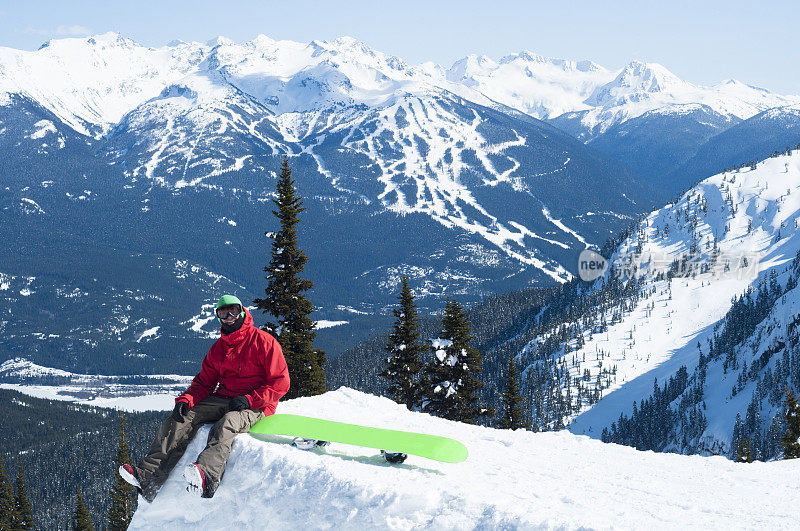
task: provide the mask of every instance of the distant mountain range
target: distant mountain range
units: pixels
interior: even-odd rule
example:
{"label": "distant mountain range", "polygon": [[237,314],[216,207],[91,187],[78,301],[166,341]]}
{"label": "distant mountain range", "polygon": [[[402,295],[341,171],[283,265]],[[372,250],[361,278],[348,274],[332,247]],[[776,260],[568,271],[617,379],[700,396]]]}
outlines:
{"label": "distant mountain range", "polygon": [[725,161],[794,143],[797,97],[777,95],[736,82],[701,88],[682,81],[659,65],[634,63],[615,73],[593,63],[546,59],[524,51],[496,61],[471,55],[446,69],[434,64],[411,65],[350,38],[299,43],[260,37],[240,45],[222,38],[206,44],[177,42],[153,50],[113,33],[88,38],[53,40],[34,52],[0,48],[0,235],[10,251],[0,256],[0,290],[7,292],[0,308],[0,358],[27,357],[45,365],[92,372],[170,372],[196,360],[215,327],[209,305],[221,291],[233,291],[248,301],[260,295],[270,245],[263,232],[276,229],[271,204],[279,161],[287,155],[307,208],[300,233],[320,318],[360,323],[387,312],[395,298],[400,276],[407,275],[424,311],[437,309],[446,294],[471,302],[493,293],[566,282],[574,276],[578,253],[588,245],[598,245],[686,185]]}

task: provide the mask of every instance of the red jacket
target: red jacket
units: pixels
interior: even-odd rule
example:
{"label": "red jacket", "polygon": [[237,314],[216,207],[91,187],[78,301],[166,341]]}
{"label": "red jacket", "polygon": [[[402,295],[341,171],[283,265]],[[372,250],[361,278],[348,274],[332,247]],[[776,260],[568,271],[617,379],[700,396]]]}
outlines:
{"label": "red jacket", "polygon": [[242,328],[230,334],[223,335],[214,343],[203,361],[201,370],[187,390],[175,400],[188,402],[190,408],[211,394],[221,397],[228,398],[244,395],[248,398],[251,408],[260,409],[267,415],[274,414],[279,400],[289,390],[290,382],[287,366],[280,345],[276,339],[266,332],[254,326],[252,315],[245,309],[246,316]]}

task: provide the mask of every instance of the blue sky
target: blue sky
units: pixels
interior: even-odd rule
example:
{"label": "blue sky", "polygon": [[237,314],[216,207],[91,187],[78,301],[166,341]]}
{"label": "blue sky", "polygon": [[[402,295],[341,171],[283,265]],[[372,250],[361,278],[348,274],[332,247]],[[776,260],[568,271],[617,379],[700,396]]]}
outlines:
{"label": "blue sky", "polygon": [[523,48],[548,56],[572,59],[591,59],[609,68],[619,68],[632,59],[659,62],[685,80],[706,85],[732,78],[783,93],[800,93],[800,48],[795,41],[797,5],[783,0],[758,2],[704,0],[686,1],[613,1],[551,0],[547,2],[412,0],[395,2],[367,1],[338,2],[309,0],[296,2],[248,1],[139,1],[27,2],[0,0],[0,45],[31,50],[50,38],[117,31],[147,46],[161,46],[174,39],[206,41],[220,34],[241,43],[261,33],[273,38],[306,41],[350,35],[379,50],[397,55],[413,64],[430,60],[447,66],[468,53],[483,53],[495,59]]}

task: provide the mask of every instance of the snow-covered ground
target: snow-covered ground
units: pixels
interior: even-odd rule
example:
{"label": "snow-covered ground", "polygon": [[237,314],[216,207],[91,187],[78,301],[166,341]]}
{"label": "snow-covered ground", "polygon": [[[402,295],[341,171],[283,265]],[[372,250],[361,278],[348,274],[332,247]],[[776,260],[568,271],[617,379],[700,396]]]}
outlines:
{"label": "snow-covered ground", "polygon": [[376,426],[439,434],[457,439],[467,446],[470,456],[464,463],[448,464],[412,456],[402,465],[387,465],[375,450],[334,444],[324,451],[300,451],[289,445],[290,438],[274,436],[260,440],[246,434],[237,437],[225,476],[213,500],[197,498],[184,491],[183,466],[193,460],[204,445],[207,427],[199,433],[153,503],[140,502],[130,529],[195,529],[199,528],[278,529],[552,529],[796,529],[800,518],[800,491],[796,488],[800,460],[739,465],[721,457],[686,456],[639,451],[564,432],[551,433],[514,432],[461,424],[410,411],[386,399],[343,388],[320,396],[287,401],[279,406],[279,411]]}

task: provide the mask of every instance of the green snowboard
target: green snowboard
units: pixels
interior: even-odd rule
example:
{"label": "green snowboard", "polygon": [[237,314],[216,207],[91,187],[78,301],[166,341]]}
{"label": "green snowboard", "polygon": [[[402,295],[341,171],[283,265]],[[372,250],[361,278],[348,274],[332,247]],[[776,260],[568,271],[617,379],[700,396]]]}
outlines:
{"label": "green snowboard", "polygon": [[386,451],[409,454],[450,463],[458,463],[464,461],[468,454],[466,447],[458,441],[444,437],[403,431],[384,429],[330,421],[308,417],[288,414],[273,414],[259,421],[251,427],[250,434],[283,435],[369,447]]}

